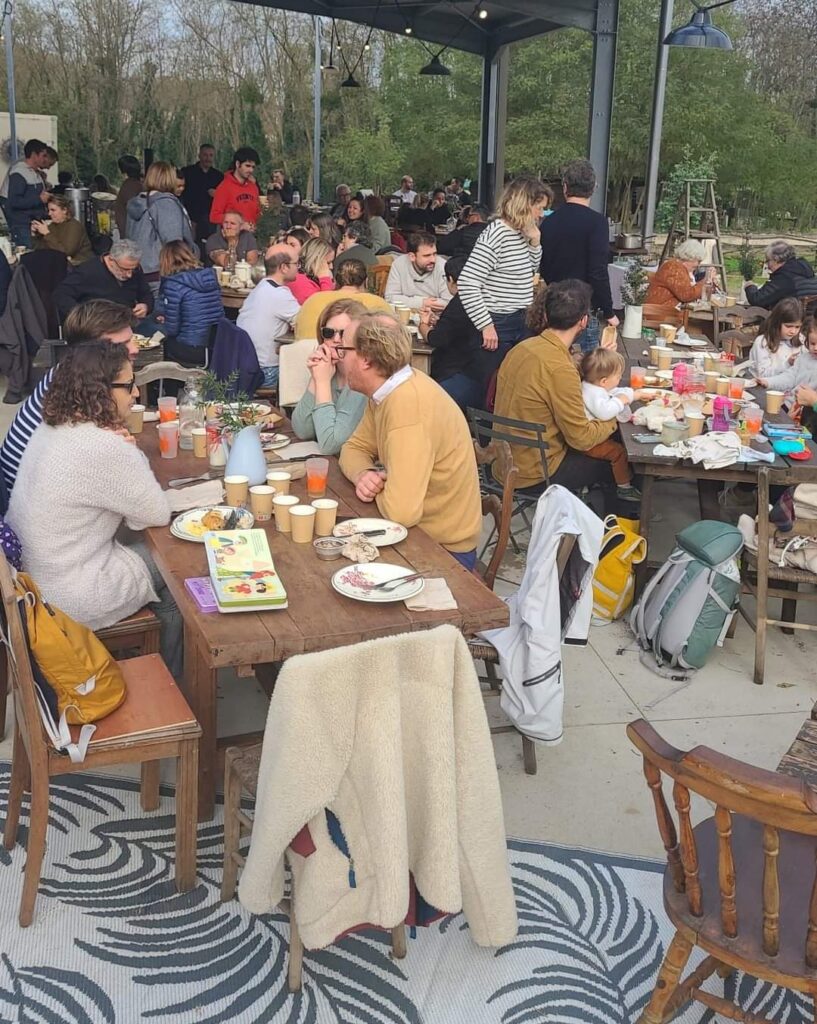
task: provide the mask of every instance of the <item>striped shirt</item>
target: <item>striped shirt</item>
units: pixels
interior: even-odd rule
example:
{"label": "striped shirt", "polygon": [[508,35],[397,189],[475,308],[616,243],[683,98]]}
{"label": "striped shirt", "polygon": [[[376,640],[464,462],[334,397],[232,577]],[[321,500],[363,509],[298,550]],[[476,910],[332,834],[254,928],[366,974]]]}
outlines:
{"label": "striped shirt", "polygon": [[508,314],[529,306],[533,298],[533,279],[538,270],[541,254],[541,245],[532,246],[526,236],[507,225],[504,221],[497,219],[489,224],[479,235],[458,281],[458,292],[464,307],[474,325],[481,331],[492,323],[492,314]]}
{"label": "striped shirt", "polygon": [[42,413],[44,398],[55,372],[53,367],[46,373],[32,393],[23,404],[16,414],[7,433],[0,452],[0,467],[9,492],[13,489],[22,456],[33,434],[42,421]]}

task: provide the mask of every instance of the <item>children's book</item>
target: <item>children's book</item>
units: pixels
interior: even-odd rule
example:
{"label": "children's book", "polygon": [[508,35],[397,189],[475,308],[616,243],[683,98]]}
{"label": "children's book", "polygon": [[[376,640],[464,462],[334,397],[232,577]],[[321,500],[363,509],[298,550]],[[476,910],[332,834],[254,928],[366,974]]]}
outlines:
{"label": "children's book", "polygon": [[204,535],[204,542],[213,589],[220,612],[255,611],[287,608],[287,594],[275,569],[264,529],[210,531]]}

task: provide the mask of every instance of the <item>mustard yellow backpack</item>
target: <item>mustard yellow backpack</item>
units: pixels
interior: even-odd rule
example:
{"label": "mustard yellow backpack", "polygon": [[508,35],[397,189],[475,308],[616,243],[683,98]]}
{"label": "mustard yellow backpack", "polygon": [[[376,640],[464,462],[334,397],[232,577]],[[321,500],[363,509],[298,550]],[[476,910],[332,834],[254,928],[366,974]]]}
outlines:
{"label": "mustard yellow backpack", "polygon": [[611,515],[604,520],[605,529],[599,561],[593,578],[593,615],[608,622],[623,616],[632,604],[635,584],[635,566],[645,559],[647,551],[647,542],[638,532],[638,522]]}
{"label": "mustard yellow backpack", "polygon": [[[49,737],[56,749],[66,751],[73,762],[82,762],[96,726],[92,724],[106,716],[122,705],[126,695],[125,681],[116,661],[92,631],[45,601],[33,579],[25,573],[16,572],[15,585],[18,602],[24,611],[21,619],[28,642],[41,717]],[[77,742],[72,741],[69,725],[81,725]]]}

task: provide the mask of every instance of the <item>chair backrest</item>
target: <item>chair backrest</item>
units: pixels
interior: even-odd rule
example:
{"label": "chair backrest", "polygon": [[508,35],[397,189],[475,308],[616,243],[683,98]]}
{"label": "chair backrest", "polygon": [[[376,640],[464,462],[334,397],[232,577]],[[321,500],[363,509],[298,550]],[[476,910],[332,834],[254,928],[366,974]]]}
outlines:
{"label": "chair backrest", "polygon": [[679,309],[674,306],[645,303],[642,307],[642,325],[651,328],[655,328],[664,323],[687,328],[689,313],[687,308]]}
{"label": "chair backrest", "polygon": [[[748,819],[761,826],[758,840],[762,846],[762,884],[757,888],[762,901],[762,947],[767,956],[775,957],[780,947],[780,916],[779,873],[780,831],[817,837],[817,793],[800,780],[745,764],[701,745],[685,752],[669,745],[643,718],[627,726],[627,735],[643,756],[643,771],[653,799],[659,832],[667,855],[668,868],[676,893],[685,894],[690,915],[719,922],[723,937],[733,940],[743,926],[737,915],[737,887],[742,875],[735,862],[747,853],[743,845],[733,848],[734,817]],[[717,835],[716,849],[710,853],[698,848],[691,815],[691,794],[715,805],[714,822]],[[811,881],[808,930],[802,937],[806,965],[813,970],[817,965],[817,876],[802,880],[805,900],[807,884]],[[705,857],[717,861],[707,873],[718,878],[719,898],[716,906],[705,905],[699,873]],[[673,781],[672,793],[679,827],[670,812],[662,789],[663,775]]]}
{"label": "chair backrest", "polygon": [[492,556],[483,573],[483,580],[489,588],[493,589],[497,571],[506,550],[510,534],[510,527],[513,514],[513,496],[518,470],[512,459],[510,446],[507,441],[493,439],[484,448],[474,439],[474,445],[477,464],[486,468],[502,487],[502,500],[494,493],[482,493],[482,515],[492,515],[496,529],[496,541]]}
{"label": "chair backrest", "polygon": [[549,447],[544,437],[544,428],[542,424],[503,417],[487,411],[468,407],[467,414],[475,440],[481,444],[494,440],[508,442],[511,446],[515,445],[539,449],[545,484],[549,484],[549,475],[547,465],[547,452]]}
{"label": "chair backrest", "polygon": [[399,254],[398,252],[391,252],[383,253],[381,252],[375,255],[379,266],[382,265],[390,267],[394,260],[395,256]]}
{"label": "chair backrest", "polygon": [[0,596],[2,600],[2,625],[8,644],[6,653],[11,689],[14,701],[15,721],[27,753],[32,770],[43,768],[47,769],[47,745],[44,729],[38,708],[36,689],[32,669],[29,649],[21,619],[21,615],[9,565],[5,556],[0,549]]}
{"label": "chair backrest", "polygon": [[812,294],[800,294],[798,297],[801,303],[802,311],[802,317],[804,318],[809,315],[817,312],[817,290]]}
{"label": "chair backrest", "polygon": [[723,352],[734,355],[738,358],[741,358],[750,351],[757,333],[757,327],[753,328],[754,334],[744,332],[737,330],[731,330],[719,333],[719,341]]}
{"label": "chair backrest", "polygon": [[186,368],[175,362],[169,361],[158,361],[149,364],[136,372],[135,377],[136,383],[139,388],[155,381],[168,379],[185,383],[203,378],[205,374],[204,369],[194,368]]}
{"label": "chair backrest", "polygon": [[378,263],[368,268],[368,282],[367,286],[369,291],[381,297],[384,296],[387,282],[390,270],[390,265]]}
{"label": "chair backrest", "polygon": [[279,369],[278,398],[280,406],[292,406],[298,403],[306,390],[309,383],[310,377],[307,361],[317,348],[317,341],[313,339],[301,339],[288,344],[281,344],[279,348]]}

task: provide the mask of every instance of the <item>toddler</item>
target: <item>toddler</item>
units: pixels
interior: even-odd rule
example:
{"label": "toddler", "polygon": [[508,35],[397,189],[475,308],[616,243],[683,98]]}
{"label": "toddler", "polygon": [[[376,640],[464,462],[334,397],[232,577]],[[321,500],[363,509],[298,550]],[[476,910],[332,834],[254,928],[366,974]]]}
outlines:
{"label": "toddler", "polygon": [[800,346],[801,308],[799,300],[795,298],[787,298],[780,301],[774,306],[761,331],[754,341],[749,356],[752,372],[756,378],[765,379],[786,371],[793,363],[798,354]]}
{"label": "toddler", "polygon": [[[632,389],[619,387],[626,364],[624,357],[616,351],[600,348],[596,348],[584,355],[580,364],[582,395],[588,418],[600,420],[618,419],[626,423],[630,418],[629,404],[641,394]],[[622,444],[611,438],[585,451],[587,455],[610,463],[619,498],[628,501],[640,501],[640,492],[632,485],[632,471]]]}

